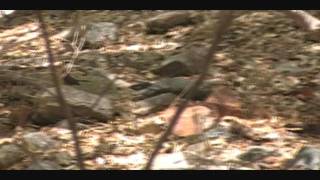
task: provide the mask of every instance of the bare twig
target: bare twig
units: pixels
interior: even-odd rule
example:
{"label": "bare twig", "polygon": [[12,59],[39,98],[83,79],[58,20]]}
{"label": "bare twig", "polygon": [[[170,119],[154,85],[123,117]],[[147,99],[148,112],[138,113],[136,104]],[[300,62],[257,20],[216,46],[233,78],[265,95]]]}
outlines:
{"label": "bare twig", "polygon": [[71,128],[73,138],[75,145],[76,154],[77,154],[78,165],[80,169],[84,169],[84,167],[82,155],[79,140],[77,134],[76,123],[72,116],[71,110],[65,100],[64,95],[62,91],[61,84],[61,79],[60,79],[57,71],[54,65],[55,62],[51,48],[49,37],[46,25],[44,21],[42,16],[41,11],[36,11],[37,16],[39,21],[41,30],[42,30],[43,37],[45,41],[45,45],[47,50],[48,59],[50,63],[50,69],[54,85],[56,86],[57,99],[61,107],[62,111],[67,119],[69,124],[70,130]]}
{"label": "bare twig", "polygon": [[164,142],[171,133],[179,118],[179,117],[182,113],[186,107],[188,102],[201,83],[202,83],[206,75],[209,68],[210,60],[212,59],[212,55],[214,54],[217,49],[219,43],[222,39],[223,34],[227,30],[231,23],[234,18],[233,13],[232,11],[221,11],[218,16],[219,20],[217,24],[217,28],[214,32],[212,36],[212,42],[211,46],[206,55],[205,58],[203,65],[203,71],[199,76],[197,80],[195,81],[186,94],[185,100],[182,100],[176,112],[172,118],[165,133],[163,134],[156,145],[154,150],[151,155],[149,160],[146,165],[145,169],[150,169],[152,165],[154,159],[160,150]]}

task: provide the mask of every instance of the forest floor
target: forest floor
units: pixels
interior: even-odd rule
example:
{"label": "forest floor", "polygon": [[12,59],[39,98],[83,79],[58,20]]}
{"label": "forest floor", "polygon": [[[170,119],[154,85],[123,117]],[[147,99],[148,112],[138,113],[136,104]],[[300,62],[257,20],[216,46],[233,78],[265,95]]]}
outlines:
{"label": "forest floor", "polygon": [[[307,33],[295,26],[294,22],[277,11],[253,11],[237,18],[225,36],[223,42],[219,45],[220,49],[215,55],[215,59],[211,62],[208,79],[220,79],[227,82],[227,86],[222,87],[211,96],[223,97],[232,104],[233,110],[223,107],[227,111],[220,121],[221,126],[231,127],[233,135],[230,137],[226,135],[211,137],[193,135],[194,124],[189,122],[178,124],[190,136],[171,135],[155,163],[155,169],[226,169],[282,169],[287,160],[293,158],[296,152],[304,145],[319,146],[320,113],[319,109],[320,101],[320,43],[305,39]],[[164,12],[160,11],[83,11],[80,18],[84,22],[113,22],[119,26],[118,41],[111,43],[107,42],[99,49],[86,49],[79,52],[79,58],[86,59],[83,54],[89,53],[89,61],[102,57],[107,59],[102,68],[108,72],[107,76],[113,75],[126,84],[132,85],[141,82],[158,80],[160,77],[152,73],[151,69],[156,68],[162,60],[173,54],[177,54],[187,47],[209,43],[211,32],[215,26],[210,23],[215,22],[215,11],[189,11],[203,17],[203,20],[195,24],[173,27],[167,32],[159,34],[146,34],[143,22],[148,19]],[[142,116],[131,113],[134,103],[131,98],[131,89],[120,87],[118,93],[121,97],[115,103],[120,115],[106,122],[80,123],[79,135],[87,169],[142,169],[159,138],[164,131],[174,108],[174,104],[165,109]],[[0,24],[0,66],[10,65],[16,67],[14,73],[30,68],[31,72],[37,70],[35,61],[20,61],[46,56],[45,48],[35,17],[30,15],[14,19],[7,24]],[[31,125],[27,122],[22,129],[15,127],[1,133],[0,145],[15,142],[21,134],[38,131],[44,132],[61,144],[58,151],[68,152],[71,157],[68,162],[64,162],[63,169],[77,169],[73,144],[70,131],[61,127],[61,123],[45,126]],[[64,17],[47,15],[45,20],[48,24],[56,60],[70,58],[70,46],[65,46],[66,42],[56,37],[64,30],[73,25],[70,13]],[[9,113],[17,112],[21,116],[26,116],[25,109],[28,105],[22,97],[8,98],[7,94],[18,88],[25,90],[30,87],[0,80],[0,118],[5,117]],[[30,165],[32,158],[27,157],[5,169],[25,169]],[[244,154],[255,148],[265,152],[257,158],[244,158]],[[196,105],[201,106],[203,101],[193,101],[190,106]],[[195,112],[191,110],[183,118],[193,116]],[[40,155],[42,159],[47,159],[48,153]],[[181,162],[174,165],[174,158]],[[160,61],[151,57],[160,56]],[[217,107],[210,107],[216,111]],[[194,164],[200,164],[196,168]]]}

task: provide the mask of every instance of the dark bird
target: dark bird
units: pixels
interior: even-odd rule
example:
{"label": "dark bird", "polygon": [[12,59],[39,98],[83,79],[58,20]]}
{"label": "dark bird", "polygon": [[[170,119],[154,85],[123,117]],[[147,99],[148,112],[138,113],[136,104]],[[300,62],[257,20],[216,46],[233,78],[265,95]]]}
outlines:
{"label": "dark bird", "polygon": [[79,80],[76,79],[69,74],[68,74],[62,79],[64,80],[64,84],[69,85],[80,85]]}

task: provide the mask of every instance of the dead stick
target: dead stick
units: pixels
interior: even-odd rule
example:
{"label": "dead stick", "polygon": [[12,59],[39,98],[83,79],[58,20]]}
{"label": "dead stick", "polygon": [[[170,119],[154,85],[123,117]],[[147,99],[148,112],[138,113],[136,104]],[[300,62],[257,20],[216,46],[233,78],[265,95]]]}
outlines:
{"label": "dead stick", "polygon": [[162,146],[162,145],[170,134],[177,122],[180,116],[186,107],[188,102],[201,83],[202,83],[207,73],[209,68],[210,60],[212,59],[212,55],[214,54],[217,49],[218,45],[222,39],[222,37],[226,30],[227,30],[231,23],[234,18],[233,13],[232,11],[220,11],[218,15],[219,20],[217,24],[217,28],[214,32],[212,36],[212,42],[209,50],[205,57],[205,59],[203,65],[203,71],[199,76],[197,80],[195,81],[186,94],[185,100],[181,101],[181,102],[176,112],[172,118],[165,133],[163,134],[156,145],[154,150],[151,154],[150,158],[146,165],[145,169],[149,170],[151,167],[154,160],[154,159],[160,150]]}
{"label": "dead stick", "polygon": [[59,77],[56,69],[54,65],[56,63],[55,62],[51,48],[49,37],[46,25],[44,21],[42,16],[41,11],[36,11],[37,15],[45,42],[46,49],[47,51],[48,59],[50,63],[49,67],[51,72],[53,82],[56,88],[57,98],[58,101],[60,105],[61,109],[68,121],[70,129],[71,129],[73,138],[75,145],[75,149],[77,156],[78,165],[81,171],[84,167],[80,144],[77,134],[76,123],[72,117],[71,109],[70,108],[66,102],[61,87],[61,81]]}

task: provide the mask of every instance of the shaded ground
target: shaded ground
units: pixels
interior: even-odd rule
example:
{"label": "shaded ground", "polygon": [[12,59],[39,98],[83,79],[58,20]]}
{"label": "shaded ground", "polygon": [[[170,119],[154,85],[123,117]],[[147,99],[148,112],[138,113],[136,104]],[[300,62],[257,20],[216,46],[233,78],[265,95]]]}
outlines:
{"label": "shaded ground", "polygon": [[[172,136],[161,153],[190,153],[196,156],[190,160],[191,164],[200,164],[199,169],[230,169],[234,168],[269,169],[283,168],[283,162],[292,157],[299,148],[306,144],[319,145],[319,135],[316,130],[319,125],[319,97],[320,79],[319,67],[320,43],[305,40],[305,33],[294,25],[292,21],[287,19],[279,12],[252,12],[237,18],[233,25],[226,35],[219,51],[216,55],[216,61],[212,62],[208,79],[221,79],[227,83],[227,90],[234,93],[228,94],[223,90],[211,96],[225,96],[237,104],[237,110],[228,110],[220,125],[233,129],[231,138],[226,133],[218,137],[201,137],[193,136],[184,138]],[[85,61],[94,61],[100,57],[104,58],[100,68],[108,72],[107,76],[115,75],[129,86],[142,81],[151,81],[160,79],[150,71],[159,65],[162,60],[173,54],[177,54],[187,47],[200,45],[210,41],[212,26],[210,22],[215,21],[215,11],[190,11],[204,17],[204,20],[195,25],[179,26],[170,29],[167,33],[154,35],[146,34],[143,23],[148,18],[164,12],[165,11],[84,11],[81,17],[83,22],[98,22],[107,21],[119,24],[119,37],[117,42],[106,42],[102,48],[94,50],[89,49],[80,52],[78,59]],[[131,90],[121,86],[116,103],[120,116],[106,122],[81,123],[81,128],[79,133],[86,160],[85,163],[88,169],[139,169],[143,167],[150,152],[165,128],[172,106],[167,109],[144,116],[137,116],[131,113],[134,104]],[[36,65],[45,63],[44,59],[33,60],[45,56],[44,44],[40,38],[37,24],[32,16],[14,19],[6,25],[1,25],[0,34],[0,64],[4,67],[16,67],[16,72],[33,71]],[[56,56],[61,60],[70,59],[70,45],[56,35],[66,28],[72,26],[72,13],[65,16],[46,16],[52,38]],[[68,152],[74,155],[70,133],[59,124],[45,127],[27,126],[22,132],[37,131],[47,132],[53,139],[63,142],[59,150]],[[29,89],[23,85],[11,84],[0,80],[1,87],[0,92],[1,114],[15,110],[21,112],[22,107],[27,106],[23,98],[9,97],[5,95],[13,91],[15,87]],[[276,153],[254,160],[241,160],[240,155],[253,147],[265,148]],[[19,137],[20,130],[14,129],[4,134],[0,144],[10,142]],[[26,158],[21,162],[14,164],[8,169],[24,169],[32,159]],[[75,164],[73,159],[64,168],[73,170]],[[202,105],[205,102],[200,101],[193,104]],[[295,125],[301,123],[306,124],[303,132],[303,125]],[[163,57],[158,59],[154,56]]]}

